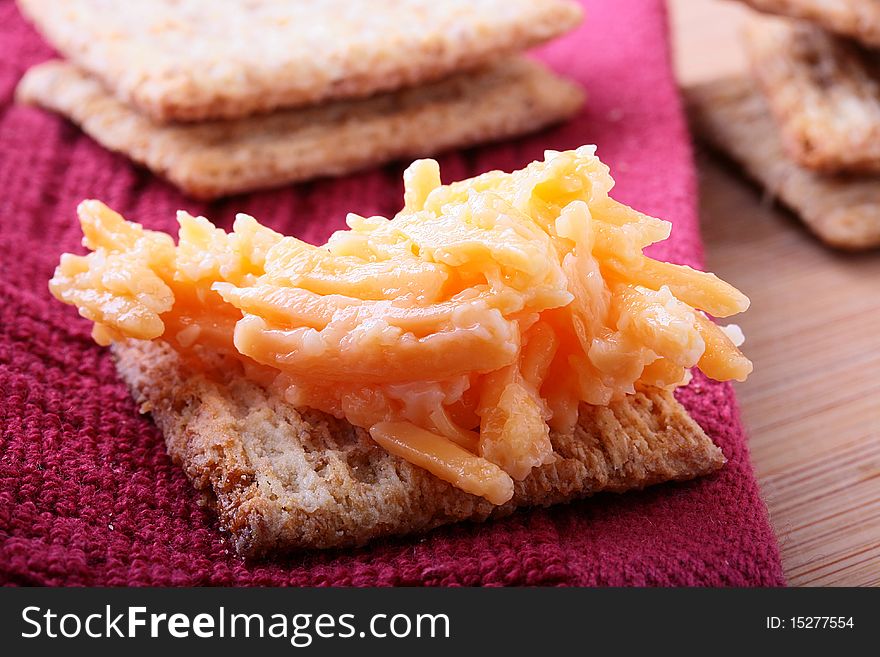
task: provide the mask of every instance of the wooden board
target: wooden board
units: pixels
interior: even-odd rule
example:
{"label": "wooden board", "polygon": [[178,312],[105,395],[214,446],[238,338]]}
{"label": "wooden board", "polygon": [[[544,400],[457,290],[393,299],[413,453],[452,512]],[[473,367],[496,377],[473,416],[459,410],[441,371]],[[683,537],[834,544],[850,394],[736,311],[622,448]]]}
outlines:
{"label": "wooden board", "polygon": [[[755,364],[755,373],[737,389],[757,474],[780,543],[784,569],[791,585],[880,585],[880,251],[856,255],[831,251],[812,238],[793,216],[773,206],[758,189],[742,179],[731,164],[699,148],[701,215],[709,268],[744,291],[752,300],[752,308],[738,320],[748,338],[743,349]],[[739,43],[739,28],[748,10],[735,3],[716,0],[670,0],[679,78],[683,85],[742,69],[746,62]]]}

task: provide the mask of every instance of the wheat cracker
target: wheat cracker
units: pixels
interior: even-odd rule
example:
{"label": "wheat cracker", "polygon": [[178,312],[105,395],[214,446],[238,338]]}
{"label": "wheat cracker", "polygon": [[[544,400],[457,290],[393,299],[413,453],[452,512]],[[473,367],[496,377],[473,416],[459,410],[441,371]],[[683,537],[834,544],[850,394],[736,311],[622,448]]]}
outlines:
{"label": "wheat cracker", "polygon": [[759,19],[748,24],[746,42],[753,73],[775,116],[786,151],[791,158],[807,168],[829,172],[880,172],[880,55],[865,50],[852,42],[833,35],[809,23],[784,19]]}
{"label": "wheat cracker", "polygon": [[63,56],[102,81],[122,102],[133,106],[157,122],[239,118],[280,108],[315,104],[331,99],[360,97],[434,80],[458,71],[476,68],[551,39],[578,25],[582,14],[579,5],[569,0],[341,0],[312,0],[308,2],[281,0],[153,0],[147,1],[89,0],[17,0],[22,11]]}
{"label": "wheat cracker", "polygon": [[785,156],[775,124],[765,100],[748,77],[737,76],[704,83],[687,89],[686,94],[694,127],[706,140],[727,154],[771,194],[793,210],[819,238],[830,245],[844,249],[857,250],[880,246],[880,176],[835,175],[821,174],[800,166]]}
{"label": "wheat cracker", "polygon": [[118,370],[144,412],[149,412],[164,435],[169,455],[184,469],[196,488],[210,497],[239,554],[255,556],[303,548],[329,548],[360,545],[378,537],[424,532],[440,525],[463,520],[481,521],[510,514],[519,506],[544,506],[574,500],[602,491],[622,492],[666,481],[689,479],[710,473],[725,463],[721,451],[669,392],[641,392],[606,407],[581,406],[580,419],[573,435],[550,434],[557,461],[536,469],[524,481],[516,482],[513,500],[499,507],[449,484],[385,451],[373,442],[366,431],[317,411],[296,409],[244,377],[228,364],[207,373],[187,370],[176,353],[164,343],[133,340],[113,346]]}
{"label": "wheat cracker", "polygon": [[399,158],[417,158],[449,149],[522,135],[571,117],[584,103],[580,87],[553,74],[537,62],[516,57],[485,70],[455,76],[434,83],[355,101],[338,101],[322,106],[283,111],[236,120],[189,124],[155,124],[108,93],[98,81],[64,61],[47,62],[28,71],[17,88],[17,99],[63,114],[108,149],[122,153],[164,177],[192,196],[207,199],[321,177],[340,175]]}

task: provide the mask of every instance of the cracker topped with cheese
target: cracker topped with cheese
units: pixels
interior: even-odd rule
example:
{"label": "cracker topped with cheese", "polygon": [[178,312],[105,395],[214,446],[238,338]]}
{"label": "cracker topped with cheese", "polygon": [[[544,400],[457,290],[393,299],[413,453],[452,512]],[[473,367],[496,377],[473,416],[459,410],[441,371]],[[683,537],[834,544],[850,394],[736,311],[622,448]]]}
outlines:
{"label": "cracker topped with cheese", "polygon": [[714,275],[645,257],[642,249],[669,236],[670,223],[639,213],[609,197],[613,180],[592,147],[546,154],[545,159],[513,173],[493,172],[443,186],[436,161],[418,160],[405,172],[404,208],[393,218],[348,215],[348,226],[319,247],[273,231],[240,214],[229,234],[181,211],[179,241],[129,222],[96,200],[83,202],[79,209],[88,256],[64,255],[50,285],[53,294],[95,322],[93,335],[100,344],[114,343],[121,373],[164,431],[170,449],[199,487],[212,490],[223,518],[243,552],[356,544],[379,535],[417,531],[458,519],[483,518],[524,505],[564,501],[602,490],[621,491],[667,480],[691,478],[720,467],[724,457],[670,394],[689,381],[694,366],[716,380],[745,379],[752,367],[728,334],[703,313],[723,318],[747,309],[749,299]]}

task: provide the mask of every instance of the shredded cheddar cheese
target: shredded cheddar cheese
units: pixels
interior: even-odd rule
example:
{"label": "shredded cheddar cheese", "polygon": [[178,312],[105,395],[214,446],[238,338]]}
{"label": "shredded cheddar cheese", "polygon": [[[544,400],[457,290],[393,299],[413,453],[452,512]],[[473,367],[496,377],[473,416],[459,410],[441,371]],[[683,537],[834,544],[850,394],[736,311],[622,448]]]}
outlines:
{"label": "shredded cheddar cheese", "polygon": [[513,495],[513,483],[554,458],[549,431],[572,432],[581,402],[602,406],[644,387],[672,388],[686,383],[695,365],[715,380],[745,379],[752,367],[725,332],[703,313],[724,317],[746,310],[749,299],[714,275],[646,258],[642,249],[669,236],[670,224],[640,213],[609,198],[613,181],[592,147],[546,154],[546,159],[512,173],[493,172],[443,186],[435,160],[417,160],[405,172],[404,208],[394,218],[347,216],[348,230],[336,232],[323,247],[278,234],[241,214],[228,234],[203,219],[180,211],[178,245],[168,235],[143,229],[96,201],[84,201],[78,208],[88,256],[64,255],[49,286],[53,294],[95,323],[93,335],[100,344],[128,338],[165,341],[186,356],[205,349],[236,355],[259,381],[279,391],[293,405],[319,409],[367,429],[377,444],[462,489],[501,505]]}

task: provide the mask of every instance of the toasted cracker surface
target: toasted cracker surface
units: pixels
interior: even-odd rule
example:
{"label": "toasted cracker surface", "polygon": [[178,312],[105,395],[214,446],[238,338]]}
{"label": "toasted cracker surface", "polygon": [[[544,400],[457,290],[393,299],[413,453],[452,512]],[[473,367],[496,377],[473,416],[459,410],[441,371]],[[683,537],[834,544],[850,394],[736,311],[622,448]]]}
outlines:
{"label": "toasted cracker surface", "polygon": [[868,47],[880,47],[880,4],[875,0],[741,0],[759,11],[802,19],[816,24],[827,30],[858,40]]}
{"label": "toasted cracker surface", "polygon": [[402,157],[413,158],[433,154],[443,150],[520,135],[568,118],[579,110],[584,99],[580,87],[553,74],[536,62],[516,57],[485,70],[462,74],[433,83],[356,101],[338,101],[324,106],[282,111],[238,120],[188,124],[157,125],[108,94],[99,82],[65,61],[46,62],[28,71],[17,89],[18,100],[38,105],[68,117],[104,147],[122,153],[168,179],[194,197],[211,198],[325,176],[339,175]]}
{"label": "toasted cracker surface", "polygon": [[231,533],[236,550],[247,556],[300,548],[325,548],[359,545],[377,537],[422,532],[446,523],[503,516],[522,506],[545,506],[584,497],[600,491],[621,492],[671,480],[683,480],[710,473],[725,463],[721,452],[669,392],[643,392],[605,408],[582,405],[580,420],[573,436],[551,435],[557,461],[539,468],[515,486],[514,498],[500,508],[458,489],[378,447],[365,431],[317,411],[297,409],[236,373],[234,368],[224,367],[210,375],[189,372],[174,351],[162,343],[131,341],[113,346],[118,368],[144,412],[148,411],[164,434],[170,457],[183,467],[196,488],[209,494],[216,503],[222,525]]}
{"label": "toasted cracker surface", "polygon": [[148,2],[107,0],[18,0],[20,7],[51,44],[67,58],[102,80],[121,100],[157,121],[237,118],[278,108],[311,104],[329,99],[360,97],[440,78],[456,71],[477,67],[553,38],[579,24],[582,9],[569,0],[371,0],[367,3],[348,0],[289,1],[285,0],[230,0],[219,7],[216,0],[152,0]]}
{"label": "toasted cracker surface", "polygon": [[751,21],[746,32],[746,42],[754,75],[776,118],[785,150],[794,160],[811,169],[833,172],[844,171],[880,172],[880,56],[806,22],[768,18]]}
{"label": "toasted cracker surface", "polygon": [[686,90],[691,117],[697,131],[711,143],[726,153],[769,192],[791,208],[818,237],[830,245],[847,249],[864,249],[880,245],[880,176],[831,175],[821,174],[800,166],[785,156],[776,127],[764,98],[755,88],[754,83],[746,77],[733,77],[705,83]]}

